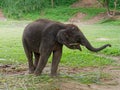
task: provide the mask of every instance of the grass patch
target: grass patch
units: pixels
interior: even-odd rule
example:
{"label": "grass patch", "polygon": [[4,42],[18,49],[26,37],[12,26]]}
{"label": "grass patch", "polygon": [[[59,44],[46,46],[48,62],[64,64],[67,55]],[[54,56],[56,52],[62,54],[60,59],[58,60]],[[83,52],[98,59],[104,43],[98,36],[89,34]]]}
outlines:
{"label": "grass patch", "polygon": [[106,65],[112,64],[113,61],[112,60],[97,56],[93,53],[89,52],[84,49],[83,48],[83,52],[77,51],[73,51],[69,50],[66,48],[64,48],[63,56],[61,60],[61,64],[66,65],[73,67],[91,67],[89,66],[96,67]]}
{"label": "grass patch", "polygon": [[64,89],[67,85],[64,84],[68,83],[73,86],[71,87],[70,85],[69,88],[73,88],[74,87],[77,85],[71,83],[74,82],[76,80],[78,85],[79,83],[88,84],[93,83],[100,84],[104,84],[100,81],[102,81],[102,79],[110,80],[111,78],[112,77],[108,74],[101,72],[88,72],[84,73],[81,73],[78,75],[72,75],[74,76],[66,75],[60,75],[60,76],[55,78],[51,78],[50,76],[44,74],[40,76],[36,77],[32,75],[22,75],[10,76],[6,76],[0,75],[0,89],[7,89],[14,90],[14,89],[21,90],[40,90],[38,89],[43,90],[60,90],[58,89],[62,90],[63,87]]}
{"label": "grass patch", "polygon": [[[120,27],[116,25],[117,26],[111,25],[102,25],[98,24],[96,25],[91,25],[85,26],[87,25],[80,26],[81,30],[83,31],[85,35],[92,44],[94,47],[98,47],[105,44],[109,43],[113,46],[111,48],[107,48],[103,50],[100,52],[98,53],[103,53],[108,55],[119,56],[120,54],[120,44],[119,46],[120,40],[119,41],[120,35],[119,36],[120,29],[119,29]],[[101,38],[107,39],[105,40],[101,40]]]}
{"label": "grass patch", "polygon": [[117,19],[108,18],[106,19],[105,19],[99,22],[101,24],[114,25],[120,25],[120,20],[116,18]]}

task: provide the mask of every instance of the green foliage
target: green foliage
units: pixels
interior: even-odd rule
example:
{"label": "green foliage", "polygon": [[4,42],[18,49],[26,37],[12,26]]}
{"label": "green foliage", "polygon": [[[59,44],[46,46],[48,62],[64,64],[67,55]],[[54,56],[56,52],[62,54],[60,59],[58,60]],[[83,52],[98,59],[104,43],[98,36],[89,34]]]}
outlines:
{"label": "green foliage", "polygon": [[[112,8],[114,8],[114,0],[110,0],[109,6]],[[120,9],[120,0],[117,0],[117,9]]]}
{"label": "green foliage", "polygon": [[[108,0],[109,2],[109,6],[110,8],[114,8],[114,1],[116,0]],[[117,0],[117,9],[120,9],[120,0]],[[99,2],[104,3],[105,3],[106,0],[98,0]]]}
{"label": "green foliage", "polygon": [[39,10],[40,12],[43,8],[48,7],[49,7],[49,2],[46,1],[48,0],[39,0],[41,1],[37,0],[5,0],[1,1],[2,3],[1,7],[2,7],[7,17],[21,18],[20,17],[24,14],[22,13],[27,13]]}
{"label": "green foliage", "polygon": [[[36,11],[40,12],[42,10],[46,8],[50,8],[51,6],[51,0],[0,0],[1,4],[0,5],[3,9],[7,17],[19,18],[22,17],[23,14],[32,12]],[[66,5],[70,5],[72,3],[76,1],[77,0],[68,0],[70,1],[66,0],[61,0],[57,1],[59,0],[54,0],[54,6]]]}
{"label": "green foliage", "polygon": [[62,6],[60,5],[68,6],[77,1],[79,0],[53,0],[56,7],[57,6]]}

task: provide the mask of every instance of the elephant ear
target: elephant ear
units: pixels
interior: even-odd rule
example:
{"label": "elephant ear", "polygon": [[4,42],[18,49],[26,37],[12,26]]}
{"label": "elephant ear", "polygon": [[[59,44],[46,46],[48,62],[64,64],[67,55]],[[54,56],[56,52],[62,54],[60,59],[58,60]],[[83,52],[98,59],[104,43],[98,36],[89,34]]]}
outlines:
{"label": "elephant ear", "polygon": [[59,43],[64,44],[66,45],[67,43],[67,38],[68,36],[65,31],[67,30],[65,29],[63,29],[59,31],[57,35],[57,39]]}
{"label": "elephant ear", "polygon": [[64,44],[66,46],[71,49],[79,49],[81,52],[82,50],[79,43],[72,42],[69,35],[67,30],[65,29],[63,29],[59,31],[57,35],[57,39],[60,44]]}

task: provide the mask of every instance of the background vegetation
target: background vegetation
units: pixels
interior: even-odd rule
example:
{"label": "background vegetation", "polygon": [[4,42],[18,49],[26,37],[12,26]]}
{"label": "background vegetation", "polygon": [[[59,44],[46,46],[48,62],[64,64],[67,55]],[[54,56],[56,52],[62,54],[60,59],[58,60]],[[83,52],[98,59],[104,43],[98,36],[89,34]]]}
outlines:
{"label": "background vegetation", "polygon": [[[51,14],[51,12],[55,14],[56,13],[60,16],[62,14],[66,14],[67,16],[71,15],[70,16],[76,13],[77,11],[78,13],[81,8],[71,8],[70,5],[75,2],[79,0],[53,0],[53,4],[54,4],[52,7],[52,0],[0,0],[0,6],[4,12],[5,16],[11,18],[17,19],[21,18],[22,19],[26,19],[27,15],[29,18],[29,19],[33,19],[33,16],[35,20],[36,19],[38,18],[38,13],[40,18],[41,16],[42,18],[42,15],[46,17],[49,17],[46,14],[47,9],[49,11],[47,12]],[[114,0],[110,0],[110,1],[109,5],[111,9],[112,8],[114,7]],[[117,9],[120,9],[120,0],[118,0],[117,7]],[[101,2],[105,0],[99,0]],[[29,17],[30,15],[31,13],[31,18]],[[69,19],[67,18],[64,21]],[[88,10],[86,11],[89,11],[89,7]],[[59,12],[56,11],[58,10]],[[57,17],[56,19],[58,19]],[[51,10],[53,11],[50,11]]]}
{"label": "background vegetation", "polygon": [[[28,13],[35,12],[36,11],[40,13],[42,11],[46,8],[52,8],[51,4],[51,0],[0,0],[1,6],[1,7],[5,13],[6,16],[8,17],[19,18],[23,16],[23,14]],[[68,6],[77,0],[68,0],[70,1],[66,0],[55,0],[54,3],[54,7],[62,5],[62,6],[65,5],[63,6]]]}
{"label": "background vegetation", "polygon": [[[109,6],[112,8],[114,8],[114,0],[108,0],[110,1]],[[117,0],[117,9],[120,9],[120,0]]]}

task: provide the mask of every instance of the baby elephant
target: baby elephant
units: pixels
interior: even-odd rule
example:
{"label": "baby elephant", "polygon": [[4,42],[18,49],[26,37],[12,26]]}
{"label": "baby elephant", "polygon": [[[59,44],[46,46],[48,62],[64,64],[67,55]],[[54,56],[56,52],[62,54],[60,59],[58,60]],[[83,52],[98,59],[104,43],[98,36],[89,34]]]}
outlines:
{"label": "baby elephant", "polygon": [[[104,45],[99,48],[94,48],[89,42],[83,34],[78,27],[72,24],[65,24],[58,22],[53,21],[45,19],[39,19],[27,25],[24,30],[22,39],[24,50],[26,54],[28,60],[29,68],[29,73],[33,73],[36,75],[40,75],[46,64],[51,53],[53,53],[51,69],[51,74],[52,76],[56,76],[57,74],[58,65],[60,61],[62,54],[62,49],[63,45],[64,45],[71,49],[79,49],[80,51],[82,50],[80,46],[80,45],[84,46],[89,50],[95,52],[97,52],[107,47],[108,45],[109,47],[112,45],[108,44]],[[33,54],[35,58],[34,64],[33,61]]]}

